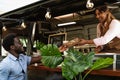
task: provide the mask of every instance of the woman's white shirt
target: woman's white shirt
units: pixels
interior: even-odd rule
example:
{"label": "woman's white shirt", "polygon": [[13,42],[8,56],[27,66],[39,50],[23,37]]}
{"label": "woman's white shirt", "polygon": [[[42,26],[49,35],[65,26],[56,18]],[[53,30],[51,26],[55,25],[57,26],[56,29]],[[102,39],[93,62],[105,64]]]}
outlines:
{"label": "woman's white shirt", "polygon": [[[104,45],[108,43],[113,39],[116,37],[120,38],[120,21],[119,21],[115,19],[113,20],[112,20],[109,26],[109,28],[107,32],[106,31],[105,35],[94,39],[93,40],[96,46],[99,46]],[[98,31],[97,36],[99,36],[100,35],[100,31]]]}

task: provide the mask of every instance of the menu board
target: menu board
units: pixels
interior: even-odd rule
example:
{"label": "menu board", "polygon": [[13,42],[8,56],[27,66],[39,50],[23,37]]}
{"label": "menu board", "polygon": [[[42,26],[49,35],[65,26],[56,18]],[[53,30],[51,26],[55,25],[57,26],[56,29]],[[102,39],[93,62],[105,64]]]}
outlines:
{"label": "menu board", "polygon": [[59,34],[55,34],[49,35],[48,42],[48,44],[54,44],[58,46],[58,47],[62,45],[64,40],[65,41],[66,41],[67,35],[67,33],[57,33]]}

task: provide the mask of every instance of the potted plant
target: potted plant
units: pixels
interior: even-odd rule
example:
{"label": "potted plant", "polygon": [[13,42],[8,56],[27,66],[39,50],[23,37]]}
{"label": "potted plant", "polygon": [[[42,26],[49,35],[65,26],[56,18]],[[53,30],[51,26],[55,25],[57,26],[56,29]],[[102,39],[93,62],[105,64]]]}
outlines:
{"label": "potted plant", "polygon": [[[44,46],[40,49],[41,51],[42,60],[41,60],[44,65],[50,67],[50,68],[54,68],[59,67],[57,66],[61,64],[62,76],[66,78],[68,80],[73,80],[71,79],[75,78],[77,79],[74,80],[85,80],[86,76],[93,70],[96,70],[110,66],[113,62],[113,59],[111,58],[101,58],[95,61],[93,61],[94,56],[94,52],[91,52],[87,54],[85,54],[74,49],[70,49],[66,52],[69,54],[65,55],[65,56],[60,53],[58,47],[55,45],[49,44]],[[86,70],[90,70],[86,73],[84,74],[86,75],[82,75],[82,73]],[[77,78],[75,77],[78,75],[79,75],[79,78]]]}

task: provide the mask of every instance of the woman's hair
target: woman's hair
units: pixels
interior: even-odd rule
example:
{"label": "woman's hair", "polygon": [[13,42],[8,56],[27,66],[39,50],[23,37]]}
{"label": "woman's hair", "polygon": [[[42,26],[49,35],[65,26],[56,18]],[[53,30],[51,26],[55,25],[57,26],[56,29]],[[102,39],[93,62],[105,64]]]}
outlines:
{"label": "woman's hair", "polygon": [[7,51],[11,50],[10,49],[10,46],[13,45],[14,45],[14,38],[18,36],[18,35],[14,33],[12,33],[8,34],[3,40],[3,44],[2,42],[3,48]]}
{"label": "woman's hair", "polygon": [[107,6],[108,5],[106,5],[98,7],[94,10],[96,11],[97,10],[101,13],[105,12],[109,12],[108,13],[107,17],[106,22],[109,23],[114,19],[116,18],[112,15],[112,14]]}
{"label": "woman's hair", "polygon": [[97,9],[100,13],[107,12],[108,13],[106,18],[105,22],[107,25],[107,29],[102,31],[104,32],[103,33],[104,35],[109,28],[109,26],[112,20],[116,18],[112,15],[112,14],[107,6],[108,5],[105,5],[103,6],[98,7],[94,10],[96,11]]}

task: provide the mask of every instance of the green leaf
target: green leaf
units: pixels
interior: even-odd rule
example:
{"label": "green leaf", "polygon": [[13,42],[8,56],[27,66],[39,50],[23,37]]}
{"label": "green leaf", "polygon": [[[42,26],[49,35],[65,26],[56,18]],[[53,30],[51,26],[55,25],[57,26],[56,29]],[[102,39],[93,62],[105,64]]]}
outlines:
{"label": "green leaf", "polygon": [[64,55],[64,59],[63,61],[62,55],[59,51],[58,47],[55,45],[47,44],[49,45],[47,45],[40,49],[42,53],[41,52],[42,59],[43,60],[41,60],[44,65],[49,67],[54,68],[58,66],[58,65],[62,63],[62,76],[66,78],[68,80],[73,80],[73,78],[74,78],[79,74],[80,74],[85,71],[85,70],[90,69],[84,76],[81,76],[81,80],[85,80],[86,76],[93,70],[95,70],[103,68],[110,66],[113,62],[113,59],[111,58],[101,58],[97,60],[94,62],[93,63],[94,56],[94,52],[92,52],[85,54],[76,50],[71,48],[67,51],[65,52],[69,53],[65,56]]}
{"label": "green leaf", "polygon": [[37,42],[36,45],[36,49],[40,50],[45,44],[41,42]]}
{"label": "green leaf", "polygon": [[111,65],[112,63],[113,65],[113,59],[111,58],[104,58],[106,59],[103,58],[99,58],[99,59],[95,61],[95,62],[91,68],[93,70],[97,70],[103,68],[105,68]]}
{"label": "green leaf", "polygon": [[50,67],[51,68],[55,68],[56,67],[60,64],[61,64],[63,60],[62,55],[59,50],[57,46],[55,45],[49,44],[44,46],[40,49],[42,58],[41,61],[44,65]]}
{"label": "green leaf", "polygon": [[71,67],[68,65],[70,64],[66,65],[68,64],[63,64],[62,67],[62,76],[66,78],[67,80],[71,80],[76,76],[74,72],[73,72]]}
{"label": "green leaf", "polygon": [[92,52],[88,54],[85,54],[78,51],[74,49],[71,49],[66,52],[68,53],[64,60],[62,67],[62,74],[67,80],[71,80],[77,75],[87,69],[91,66],[92,66],[93,61],[94,53]]}

